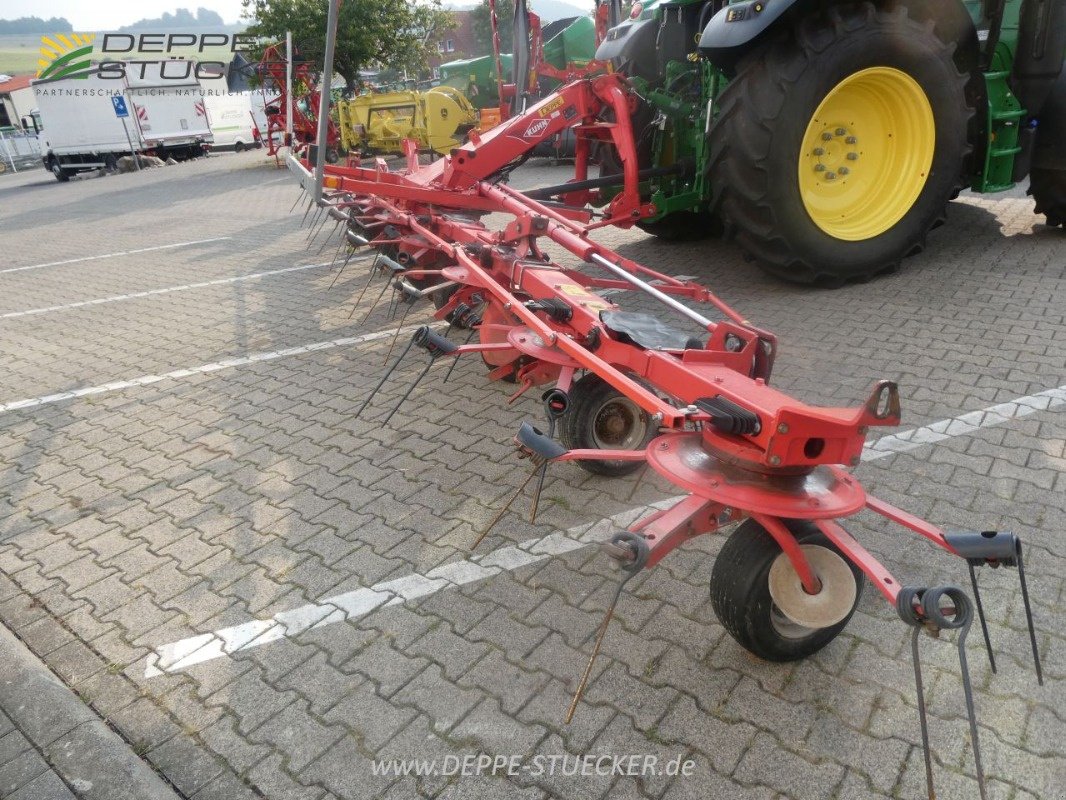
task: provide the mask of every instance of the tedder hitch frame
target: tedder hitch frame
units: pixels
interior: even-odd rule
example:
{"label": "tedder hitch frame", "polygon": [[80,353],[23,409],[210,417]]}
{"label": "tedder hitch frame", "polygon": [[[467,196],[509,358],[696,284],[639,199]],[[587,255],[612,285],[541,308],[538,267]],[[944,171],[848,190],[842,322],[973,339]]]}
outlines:
{"label": "tedder hitch frame", "polygon": [[[604,548],[622,567],[625,580],[654,565],[687,540],[750,518],[770,536],[784,555],[775,603],[791,621],[817,619],[819,627],[845,624],[858,599],[856,589],[840,592],[824,584],[833,573],[793,532],[797,521],[812,527],[839,553],[831,557],[860,569],[907,625],[933,633],[957,629],[960,659],[981,794],[985,792],[970,679],[962,647],[974,610],[968,597],[956,587],[906,587],[838,522],[865,509],[902,526],[968,563],[990,660],[993,655],[972,567],[983,564],[1018,566],[1034,657],[1040,677],[1037,642],[1022,565],[1020,541],[1010,532],[952,533],[869,495],[845,467],[858,466],[870,427],[900,424],[899,388],[889,380],[876,383],[865,403],[851,409],[809,405],[768,385],[777,348],[774,335],[754,325],[699,282],[667,275],[627,259],[590,238],[603,224],[628,225],[655,211],[642,197],[630,111],[635,98],[625,78],[611,74],[576,80],[481,137],[477,136],[434,163],[420,166],[410,148],[405,169],[392,172],[380,158],[364,166],[326,166],[319,209],[347,228],[343,242],[379,250],[366,285],[380,272],[403,302],[413,302],[438,283],[436,319],[449,324],[444,336],[424,325],[364,401],[361,413],[413,346],[427,351],[429,362],[387,417],[391,418],[436,362],[475,352],[489,364],[491,377],[519,384],[515,398],[534,386],[552,386],[543,396],[549,422],[547,434],[525,422],[515,439],[520,455],[531,458],[538,480],[533,513],[547,464],[571,461],[642,467],[653,470],[687,494],[672,507],[654,512],[614,535]],[[553,438],[557,421],[579,412],[571,401],[593,376],[646,421],[649,434],[637,446],[567,447]],[[540,141],[567,128],[574,129],[576,146],[575,189],[552,204],[503,184],[508,174]],[[622,165],[621,186],[598,221],[585,203],[598,198],[588,175],[594,144],[613,144]],[[646,313],[626,312],[613,300],[634,291],[701,330],[693,337]],[[558,264],[539,245],[545,239],[571,253],[577,265]],[[306,164],[290,156],[289,165],[307,190],[315,179]],[[491,211],[509,215],[511,222],[492,230],[482,218]],[[468,342],[457,345],[446,338],[453,329],[469,329]],[[844,597],[826,610],[818,598]],[[595,657],[614,603],[596,639]],[[921,672],[915,660],[916,682],[921,693]],[[579,704],[583,679],[570,712]],[[925,739],[924,704],[919,705]]]}

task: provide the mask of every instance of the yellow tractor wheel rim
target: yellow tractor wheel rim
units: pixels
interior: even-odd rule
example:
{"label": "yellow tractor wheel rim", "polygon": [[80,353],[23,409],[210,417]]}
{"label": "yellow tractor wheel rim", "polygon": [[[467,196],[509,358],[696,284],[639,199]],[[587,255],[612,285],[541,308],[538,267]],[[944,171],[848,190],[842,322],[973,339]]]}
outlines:
{"label": "yellow tractor wheel rim", "polygon": [[809,123],[802,142],[798,166],[799,187],[803,203],[812,221],[825,233],[839,240],[858,241],[874,238],[895,226],[914,205],[926,184],[934,154],[936,141],[934,112],[924,91],[910,75],[890,67],[875,67],[856,72],[837,84],[824,98]]}

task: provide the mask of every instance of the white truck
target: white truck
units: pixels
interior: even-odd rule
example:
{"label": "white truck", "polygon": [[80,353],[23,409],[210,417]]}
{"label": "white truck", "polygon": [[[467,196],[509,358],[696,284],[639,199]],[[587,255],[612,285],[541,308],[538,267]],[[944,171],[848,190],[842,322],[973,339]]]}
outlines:
{"label": "white truck", "polygon": [[[105,77],[95,72],[83,77],[32,82],[37,106],[30,122],[37,132],[43,162],[59,181],[67,181],[73,173],[99,168],[114,169],[119,158],[132,152],[182,159],[200,156],[213,139],[207,118],[196,106],[202,102],[200,85],[193,79],[188,81],[165,80],[158,77],[140,78],[130,69],[123,78]],[[118,119],[111,97],[123,96],[129,117]]]}

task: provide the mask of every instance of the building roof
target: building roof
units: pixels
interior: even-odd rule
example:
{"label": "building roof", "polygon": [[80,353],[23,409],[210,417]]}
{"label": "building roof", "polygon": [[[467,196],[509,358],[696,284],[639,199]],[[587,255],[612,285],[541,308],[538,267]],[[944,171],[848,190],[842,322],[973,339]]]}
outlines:
{"label": "building roof", "polygon": [[5,94],[24,89],[29,87],[30,83],[35,77],[31,75],[10,76],[8,80],[0,82],[0,94]]}

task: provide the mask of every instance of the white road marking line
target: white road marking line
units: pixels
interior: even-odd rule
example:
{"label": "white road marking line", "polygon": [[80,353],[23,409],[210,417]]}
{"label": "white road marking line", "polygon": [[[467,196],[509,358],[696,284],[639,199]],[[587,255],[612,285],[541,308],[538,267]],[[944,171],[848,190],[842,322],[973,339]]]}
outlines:
{"label": "white road marking line", "polygon": [[[59,305],[0,314],[0,320],[43,314],[111,303],[134,299],[150,297],[188,290],[236,283],[256,279],[328,266],[335,263],[331,261],[317,264],[302,265],[227,278],[163,288]],[[358,260],[368,257],[362,254]]]}
{"label": "white road marking line", "polygon": [[116,252],[91,256],[82,257],[60,261],[11,268],[0,270],[0,274],[10,273],[71,264],[95,260],[183,247],[228,240],[233,237],[225,236],[208,239],[184,242]]}
{"label": "white road marking line", "polygon": [[[498,549],[485,555],[452,562],[423,574],[415,573],[277,614],[268,620],[255,620],[159,646],[149,655],[145,671],[146,679],[174,672],[242,650],[296,635],[310,629],[364,616],[379,606],[397,604],[427,596],[442,590],[472,583],[602,541],[615,531],[626,526],[650,509],[667,507],[681,498],[671,497],[647,507],[630,509],[603,520]],[[864,449],[863,461],[877,460],[1001,424],[1035,413],[1066,405],[1066,385],[906,431],[882,437]]]}
{"label": "white road marking line", "polygon": [[445,564],[422,575],[416,573],[323,599],[319,602],[276,614],[268,620],[255,620],[159,646],[149,655],[144,676],[149,678],[181,670],[243,650],[294,636],[309,630],[365,616],[378,607],[400,604],[428,596],[444,589],[458,587],[603,541],[614,532],[627,526],[650,509],[668,507],[678,498],[670,498],[650,506],[629,509],[607,519],[574,527],[567,531],[501,548],[482,556],[474,556]]}
{"label": "white road marking line", "polygon": [[[297,355],[364,343],[394,336],[396,328],[358,336],[341,338],[273,351],[235,357],[190,368],[180,369],[157,375],[146,375],[131,379],[115,381],[105,384],[80,388],[55,394],[9,402],[0,404],[0,414],[12,411],[60,402],[71,399],[123,390],[196,375]],[[415,332],[421,325],[410,325],[400,329],[400,334]]]}

